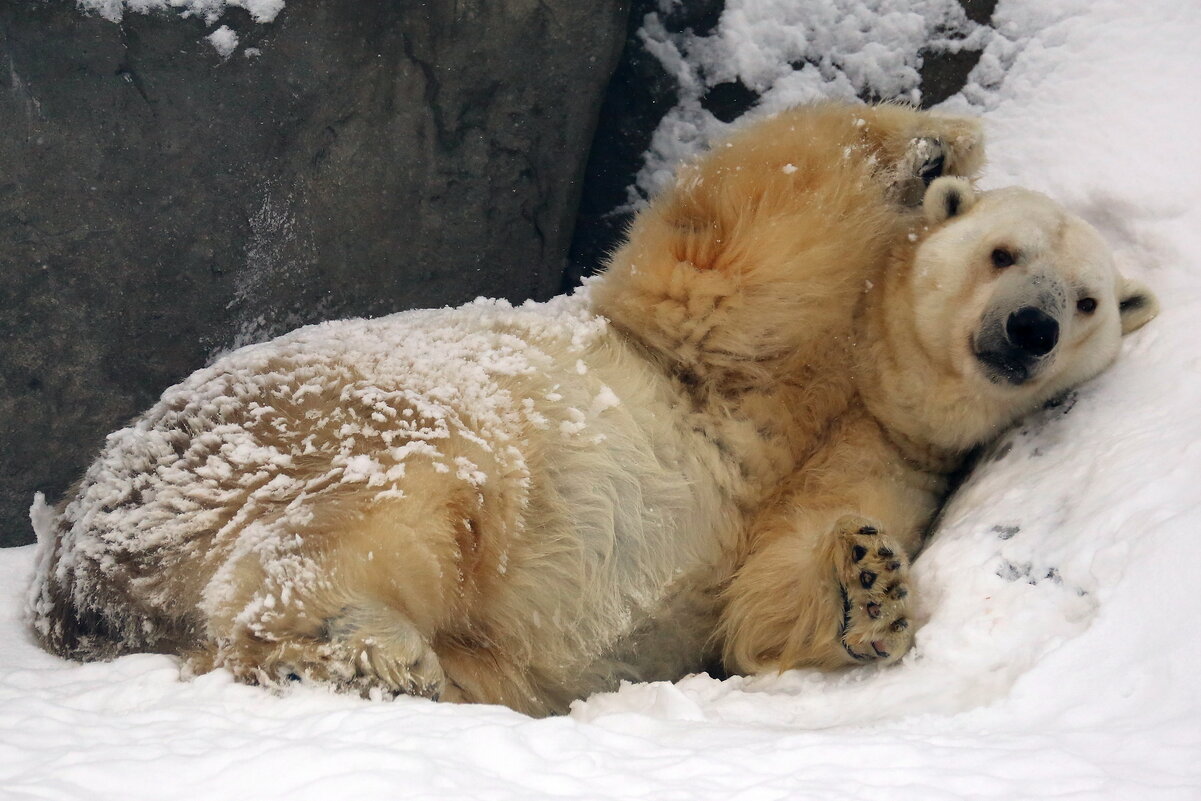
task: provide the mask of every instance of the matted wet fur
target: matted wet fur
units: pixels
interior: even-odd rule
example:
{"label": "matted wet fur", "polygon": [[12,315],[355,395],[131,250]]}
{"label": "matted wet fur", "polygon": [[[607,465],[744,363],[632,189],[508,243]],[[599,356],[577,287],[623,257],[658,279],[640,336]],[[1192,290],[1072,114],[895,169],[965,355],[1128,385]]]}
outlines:
{"label": "matted wet fur", "polygon": [[193,673],[224,666],[242,680],[281,687],[294,679],[322,681],[372,695],[407,693],[448,700],[501,703],[532,714],[562,712],[572,700],[627,680],[675,679],[716,659],[738,672],[896,660],[911,644],[907,568],[964,455],[1024,413],[1111,363],[1121,336],[1156,313],[1151,293],[1119,276],[1096,233],[1042,196],[1016,189],[977,195],[965,179],[982,163],[978,123],[901,107],[826,105],[796,109],[750,126],[679,172],[677,183],[640,214],[606,272],[576,297],[516,309],[494,302],[316,326],[228,355],[167,392],[155,407],[118,433],[58,510],[35,506],[40,568],[29,598],[33,628],[46,648],[68,657],[94,660],[141,649],[179,654]]}

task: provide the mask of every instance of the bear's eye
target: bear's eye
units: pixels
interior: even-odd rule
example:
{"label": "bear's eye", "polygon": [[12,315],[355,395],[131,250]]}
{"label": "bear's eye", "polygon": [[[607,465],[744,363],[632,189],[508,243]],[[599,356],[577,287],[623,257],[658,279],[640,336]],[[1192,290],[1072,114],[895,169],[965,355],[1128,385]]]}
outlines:
{"label": "bear's eye", "polygon": [[1087,297],[1079,300],[1076,305],[1079,312],[1086,314],[1092,314],[1097,309],[1097,301],[1091,297]]}
{"label": "bear's eye", "polygon": [[1003,248],[997,248],[992,251],[991,256],[991,260],[994,267],[1002,269],[1011,266],[1015,263],[1015,258],[1013,254],[1010,250]]}

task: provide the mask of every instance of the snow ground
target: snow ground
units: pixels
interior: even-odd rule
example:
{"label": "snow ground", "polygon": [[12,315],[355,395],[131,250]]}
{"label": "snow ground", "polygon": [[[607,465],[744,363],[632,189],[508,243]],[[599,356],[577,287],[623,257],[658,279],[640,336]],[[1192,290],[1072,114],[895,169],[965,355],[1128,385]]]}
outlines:
{"label": "snow ground", "polygon": [[[1193,562],[1201,519],[1201,350],[1194,323],[1201,315],[1201,120],[1196,93],[1201,81],[1201,5],[1173,0],[1002,0],[971,86],[944,107],[983,112],[991,142],[987,186],[1019,183],[1048,192],[1101,227],[1129,270],[1159,291],[1162,315],[1129,340],[1119,365],[1059,406],[1032,418],[997,445],[951,504],[914,573],[925,621],[914,651],[895,668],[827,676],[805,672],[721,682],[700,675],[675,684],[634,685],[578,703],[569,717],[535,721],[501,708],[440,706],[417,698],[375,703],[301,687],[283,699],[215,673],[181,683],[173,659],[135,655],[108,664],[70,665],[36,649],[18,617],[33,548],[0,551],[0,796],[4,799],[477,799],[843,799],[1201,799],[1201,684],[1194,676],[1201,650],[1192,615],[1201,615]],[[935,3],[825,1],[814,6],[928,9]],[[793,7],[797,0],[742,0],[737,7]],[[734,18],[723,35],[748,46]],[[884,45],[907,46],[882,31]]]}

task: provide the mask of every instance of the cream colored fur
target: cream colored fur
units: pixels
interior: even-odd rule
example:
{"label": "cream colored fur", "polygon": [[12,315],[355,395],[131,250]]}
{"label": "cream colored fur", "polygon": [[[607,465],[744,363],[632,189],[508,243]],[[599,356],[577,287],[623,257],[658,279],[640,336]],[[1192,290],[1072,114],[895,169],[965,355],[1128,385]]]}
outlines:
{"label": "cream colored fur", "polygon": [[[935,180],[922,207],[923,173],[941,157],[941,172],[971,177],[983,158],[976,122],[893,106],[830,105],[798,109],[755,124],[680,171],[676,185],[640,214],[606,272],[581,296],[533,310],[486,304],[320,326],[232,354],[173,389],[135,425],[118,433],[51,523],[42,524],[40,574],[31,592],[32,625],[51,650],[84,659],[143,649],[183,654],[194,672],[225,666],[244,680],[279,686],[293,678],[320,680],[372,694],[412,693],[451,700],[502,703],[535,715],[563,711],[571,700],[628,680],[674,679],[720,658],[734,672],[896,660],[910,645],[906,569],[965,454],[1033,407],[1104,368],[1116,355],[1119,335],[1154,316],[1154,300],[1142,287],[1119,278],[1095,232],[1042,197],[1016,189],[977,196],[961,178]],[[1001,384],[981,368],[968,342],[1037,279],[1098,301],[1098,311],[1077,319],[1062,302],[1062,346],[1039,362],[1026,385]],[[1002,240],[1025,260],[1001,274],[988,260]]]}

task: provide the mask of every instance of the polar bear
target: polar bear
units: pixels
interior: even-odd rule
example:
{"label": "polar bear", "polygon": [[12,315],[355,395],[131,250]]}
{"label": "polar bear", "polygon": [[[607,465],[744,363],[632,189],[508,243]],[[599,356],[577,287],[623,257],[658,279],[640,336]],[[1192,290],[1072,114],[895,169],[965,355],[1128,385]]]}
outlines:
{"label": "polar bear", "polygon": [[792,110],[744,129],[680,171],[676,183],[639,215],[605,272],[582,292],[541,305],[478,301],[462,307],[322,324],[231,353],[182,382],[128,427],[111,435],[99,458],[57,510],[34,504],[40,551],[29,602],[33,629],[50,651],[90,660],[142,649],[180,655],[190,673],[225,667],[241,680],[273,686],[310,679],[380,697],[403,693],[455,701],[501,703],[531,714],[561,713],[573,699],[631,680],[675,679],[719,659],[733,672],[895,661],[911,644],[907,567],[965,455],[1023,414],[1104,369],[1118,354],[1120,337],[1156,314],[1149,290],[1119,275],[1099,234],[1046,198],[1017,188],[977,194],[969,181],[983,159],[977,122],[898,107],[826,104]]}

